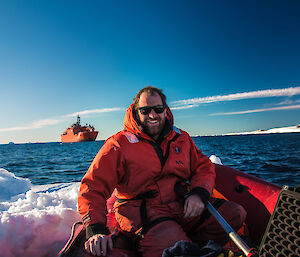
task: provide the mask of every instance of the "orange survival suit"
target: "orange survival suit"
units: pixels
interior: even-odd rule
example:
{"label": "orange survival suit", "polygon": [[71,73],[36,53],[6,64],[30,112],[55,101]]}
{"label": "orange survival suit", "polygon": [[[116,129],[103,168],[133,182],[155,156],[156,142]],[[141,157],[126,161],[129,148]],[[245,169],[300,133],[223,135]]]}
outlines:
{"label": "orange survival suit", "polygon": [[[214,166],[208,158],[200,151],[186,132],[173,127],[173,116],[169,108],[167,108],[167,119],[165,127],[159,139],[155,141],[143,132],[136,119],[132,103],[125,114],[124,123],[124,129],[107,139],[82,180],[78,200],[78,208],[86,228],[87,238],[95,234],[110,234],[106,224],[106,216],[107,212],[106,201],[115,189],[117,200],[114,206],[115,216],[121,231],[129,236],[136,236],[140,237],[139,250],[143,256],[161,256],[163,250],[180,240],[192,240],[200,243],[210,239],[224,243],[226,235],[213,218],[198,217],[191,219],[183,220],[183,214],[184,198],[173,189],[184,181],[189,181],[189,189],[188,194],[197,194],[205,202],[209,199],[215,184],[215,175]],[[234,228],[238,228],[245,218],[245,213],[242,207],[231,202],[227,202],[218,209]]]}

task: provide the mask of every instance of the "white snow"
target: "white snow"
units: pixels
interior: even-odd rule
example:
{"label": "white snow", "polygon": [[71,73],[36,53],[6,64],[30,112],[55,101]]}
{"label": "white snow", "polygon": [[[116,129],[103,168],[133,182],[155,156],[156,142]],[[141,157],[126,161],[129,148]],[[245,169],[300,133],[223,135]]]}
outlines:
{"label": "white snow", "polygon": [[13,196],[28,191],[32,186],[30,180],[16,177],[14,174],[0,168],[0,201],[2,201],[8,199]]}
{"label": "white snow", "polygon": [[0,256],[7,257],[16,257],[14,256],[31,257],[56,256],[58,252],[68,239],[71,229],[72,224],[80,219],[80,215],[77,212],[77,200],[79,187],[79,183],[66,183],[51,185],[33,186],[28,179],[18,178],[6,170],[0,168]]}
{"label": "white snow", "polygon": [[259,130],[247,132],[239,132],[223,134],[224,135],[239,135],[256,134],[266,134],[283,133],[300,133],[300,124],[298,125],[286,127],[274,128],[266,130]]}

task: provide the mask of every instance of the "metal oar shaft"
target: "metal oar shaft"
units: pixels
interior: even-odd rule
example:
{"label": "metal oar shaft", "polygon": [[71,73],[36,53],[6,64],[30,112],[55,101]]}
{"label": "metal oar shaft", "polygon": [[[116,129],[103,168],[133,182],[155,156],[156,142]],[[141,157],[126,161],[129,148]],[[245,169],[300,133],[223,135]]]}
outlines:
{"label": "metal oar shaft", "polygon": [[250,249],[247,245],[240,237],[232,228],[226,221],[218,212],[213,206],[210,202],[207,202],[207,207],[209,211],[219,223],[223,228],[235,244],[243,251],[246,256],[248,256]]}

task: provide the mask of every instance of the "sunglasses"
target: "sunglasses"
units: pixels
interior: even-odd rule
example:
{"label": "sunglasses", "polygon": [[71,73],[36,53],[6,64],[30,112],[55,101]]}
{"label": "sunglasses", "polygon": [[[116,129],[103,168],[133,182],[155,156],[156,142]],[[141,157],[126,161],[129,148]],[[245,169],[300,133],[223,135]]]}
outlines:
{"label": "sunglasses", "polygon": [[157,105],[155,106],[149,106],[141,107],[137,108],[143,116],[144,115],[149,115],[147,114],[151,113],[152,109],[158,114],[159,114],[163,113],[166,107],[163,105]]}

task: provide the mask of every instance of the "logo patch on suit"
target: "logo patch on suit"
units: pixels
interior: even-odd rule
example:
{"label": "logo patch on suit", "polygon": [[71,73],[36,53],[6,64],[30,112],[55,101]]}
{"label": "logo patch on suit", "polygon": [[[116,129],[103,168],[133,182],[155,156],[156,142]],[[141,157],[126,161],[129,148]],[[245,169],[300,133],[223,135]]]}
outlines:
{"label": "logo patch on suit", "polygon": [[133,134],[130,132],[126,132],[128,131],[124,132],[125,135],[130,143],[138,143],[139,141],[137,137]]}

